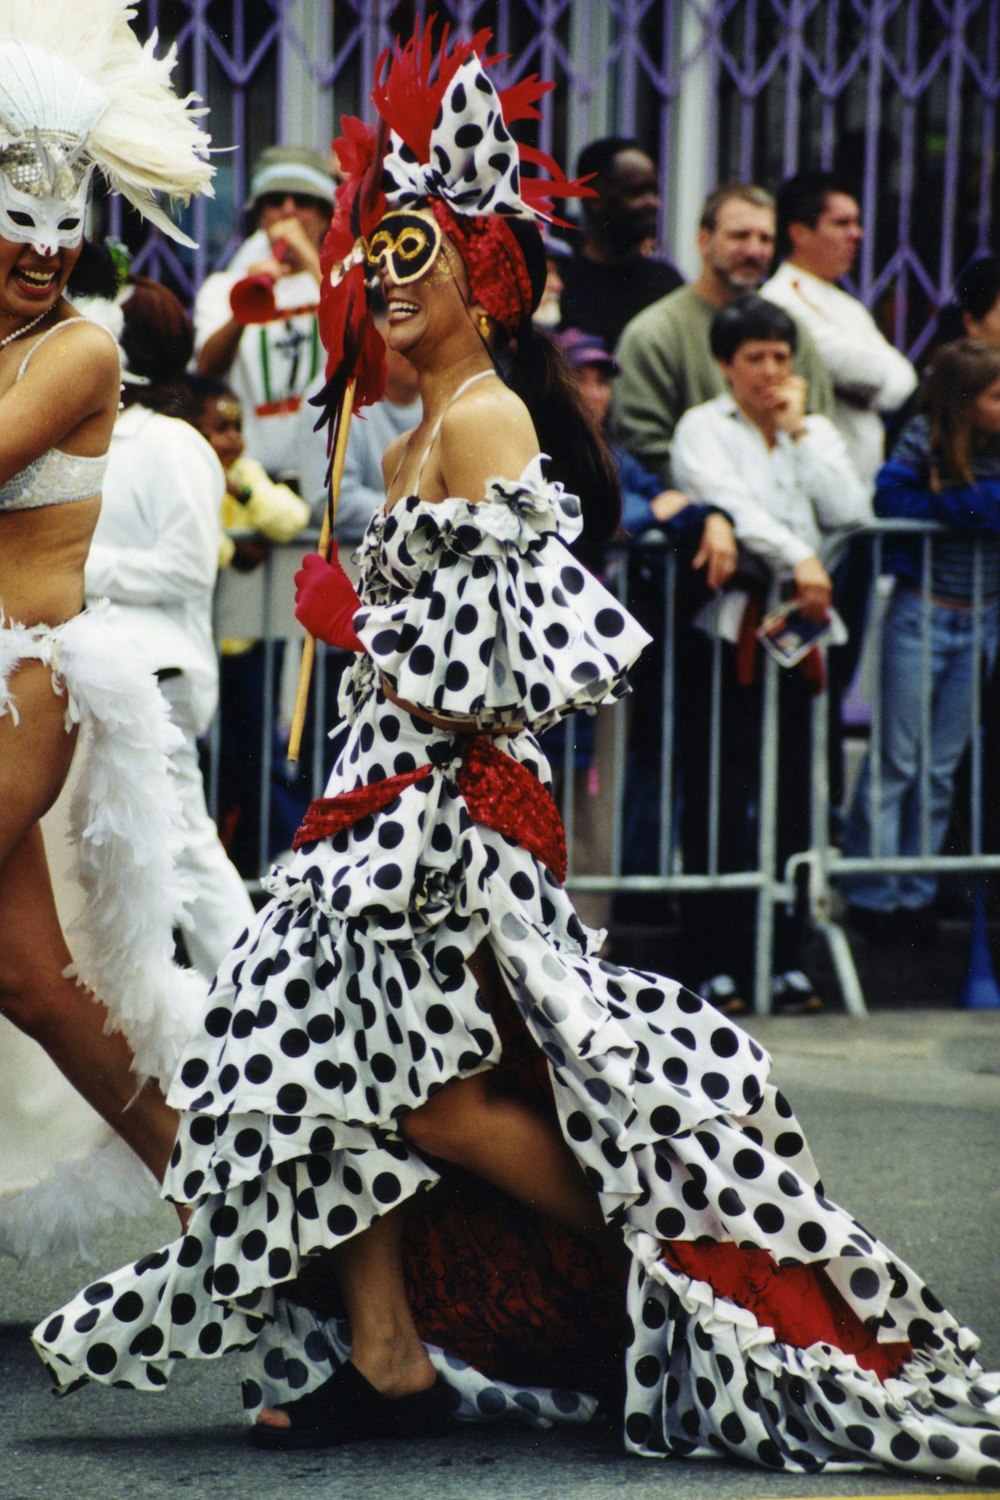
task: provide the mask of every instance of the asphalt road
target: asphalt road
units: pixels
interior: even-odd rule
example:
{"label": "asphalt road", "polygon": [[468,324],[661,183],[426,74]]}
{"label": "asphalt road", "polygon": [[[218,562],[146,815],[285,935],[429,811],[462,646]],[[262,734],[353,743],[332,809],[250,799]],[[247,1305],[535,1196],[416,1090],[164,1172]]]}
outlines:
{"label": "asphalt road", "polygon": [[[654,1462],[625,1457],[608,1429],[532,1433],[506,1428],[472,1428],[421,1446],[362,1445],[327,1454],[269,1455],[248,1447],[239,1407],[237,1360],[183,1367],[165,1393],[151,1396],[89,1388],[56,1402],[27,1341],[28,1328],[90,1278],[95,1269],[81,1263],[17,1268],[0,1265],[0,1500],[430,1500],[729,1500],[809,1500],[813,1497],[972,1495],[975,1491],[900,1475],[779,1476],[738,1464]],[[1000,1012],[895,1011],[860,1023],[838,1016],[756,1021],[752,1029],[774,1054],[777,1074],[809,1135],[829,1192],[918,1268],[946,1304],[982,1336],[984,1363],[1000,1367],[1000,1285],[996,1256],[1000,1203],[996,1160],[1000,1133]],[[109,1269],[173,1236],[171,1215],[163,1207],[98,1246],[99,1260]]]}

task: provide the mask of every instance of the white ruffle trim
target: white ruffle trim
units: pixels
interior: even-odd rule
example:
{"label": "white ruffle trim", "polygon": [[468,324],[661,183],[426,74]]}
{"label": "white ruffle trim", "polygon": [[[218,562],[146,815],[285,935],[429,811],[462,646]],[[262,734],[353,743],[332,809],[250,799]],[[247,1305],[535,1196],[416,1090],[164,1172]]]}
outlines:
{"label": "white ruffle trim", "polygon": [[104,602],[56,628],[5,623],[0,630],[0,714],[18,712],[9,681],[20,660],[37,659],[52,668],[54,691],[66,697],[66,729],[80,725],[79,771],[70,812],[74,873],[85,893],[84,911],[66,933],[71,950],[86,950],[67,971],[82,986],[92,991],[108,1006],[108,1030],[121,1030],[134,1053],[136,1074],[169,1080],[206,999],[207,987],[202,977],[173,963],[173,929],[187,896],[173,863],[181,828],[180,802],[169,772],[168,755],[179,736],[146,662],[132,646],[121,614]]}
{"label": "white ruffle trim", "polygon": [[[353,623],[368,658],[402,698],[440,716],[475,720],[483,727],[526,723],[536,730],[575,710],[590,710],[627,692],[626,672],[651,638],[565,546],[580,530],[580,501],[542,478],[540,456],[530,463],[518,481],[489,479],[482,504],[455,497],[430,503],[412,495],[373,520],[359,553],[363,599]],[[360,700],[368,667],[356,668],[347,703]],[[547,622],[542,629],[526,623],[541,618]]]}
{"label": "white ruffle trim", "polygon": [[[943,1311],[939,1316],[934,1347],[913,1352],[898,1374],[883,1381],[832,1344],[817,1343],[801,1348],[783,1343],[753,1313],[666,1264],[653,1236],[626,1234],[634,1259],[627,1298],[636,1336],[627,1354],[633,1374],[646,1363],[644,1379],[630,1381],[633,1429],[625,1434],[627,1450],[648,1457],[672,1453],[713,1459],[728,1452],[759,1463],[763,1445],[774,1449],[776,1430],[786,1434],[794,1420],[803,1434],[798,1452],[782,1440],[781,1465],[785,1470],[848,1472],[877,1466],[975,1481],[994,1457],[1000,1408],[1000,1375],[985,1372],[973,1356],[980,1341]],[[749,1407],[731,1398],[728,1375],[717,1379],[723,1365],[739,1370],[756,1393]],[[643,1304],[655,1299],[662,1309],[662,1323],[645,1325]],[[698,1411],[697,1434],[685,1429],[685,1408]],[[702,1389],[714,1392],[703,1406]]]}
{"label": "white ruffle trim", "polygon": [[482,502],[474,503],[460,496],[432,502],[413,497],[401,502],[401,509],[392,512],[401,523],[399,532],[387,527],[387,551],[395,572],[416,578],[443,552],[455,552],[461,555],[496,555],[498,548],[526,555],[538,549],[546,537],[557,537],[569,547],[582,533],[582,513],[579,498],[565,491],[561,483],[546,481],[543,472],[544,455],[538,455],[530,462],[517,481],[497,476],[487,481]]}

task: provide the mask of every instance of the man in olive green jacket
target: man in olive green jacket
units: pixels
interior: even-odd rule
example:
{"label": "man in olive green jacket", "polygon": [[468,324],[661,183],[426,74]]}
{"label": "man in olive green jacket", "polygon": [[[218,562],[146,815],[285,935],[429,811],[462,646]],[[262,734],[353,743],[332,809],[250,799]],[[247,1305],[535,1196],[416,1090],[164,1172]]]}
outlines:
{"label": "man in olive green jacket", "polygon": [[[615,386],[614,419],[616,432],[623,444],[670,485],[670,448],[675,425],[687,409],[724,393],[723,377],[710,351],[709,330],[715,311],[757,288],[765,281],[774,255],[776,223],[774,201],[770,194],[755,185],[734,183],[719,187],[705,202],[697,239],[703,267],[697,279],[649,305],[626,325],[615,352],[623,371]],[[807,330],[800,324],[796,371],[809,381],[808,410],[833,417],[835,399],[827,370]]]}

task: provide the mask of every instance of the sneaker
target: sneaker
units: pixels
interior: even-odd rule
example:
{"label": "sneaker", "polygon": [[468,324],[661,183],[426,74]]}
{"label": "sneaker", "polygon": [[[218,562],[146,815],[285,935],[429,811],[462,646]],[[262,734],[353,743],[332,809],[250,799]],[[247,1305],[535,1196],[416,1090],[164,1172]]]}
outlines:
{"label": "sneaker", "polygon": [[897,935],[905,942],[913,946],[923,946],[935,943],[939,937],[939,921],[936,909],[930,906],[916,908],[906,907],[899,908],[894,914],[897,922]]}
{"label": "sneaker", "polygon": [[845,920],[852,929],[866,938],[876,942],[892,942],[902,937],[902,927],[899,910],[886,910],[849,904],[845,908]]}
{"label": "sneaker", "polygon": [[775,975],[772,984],[772,1008],[774,1013],[785,1015],[810,1014],[823,1010],[823,1001],[810,978],[802,970],[791,970]]}
{"label": "sneaker", "polygon": [[698,995],[722,1014],[729,1015],[744,1014],[748,1009],[746,1001],[739,993],[736,982],[732,976],[727,974],[719,974],[704,982],[698,988]]}

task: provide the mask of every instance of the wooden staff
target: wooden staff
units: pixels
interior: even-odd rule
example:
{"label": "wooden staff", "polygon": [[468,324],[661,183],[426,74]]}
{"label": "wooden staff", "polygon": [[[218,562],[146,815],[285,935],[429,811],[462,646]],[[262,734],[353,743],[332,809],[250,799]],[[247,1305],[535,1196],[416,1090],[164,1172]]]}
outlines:
{"label": "wooden staff", "polygon": [[[327,561],[333,520],[335,520],[344,464],[356,381],[352,379],[347,385],[338,419],[331,476],[331,503],[325,508],[317,552]],[[315,638],[307,632],[304,640],[287,752],[287,760],[295,764],[299,761],[303,731],[315,653]]]}

